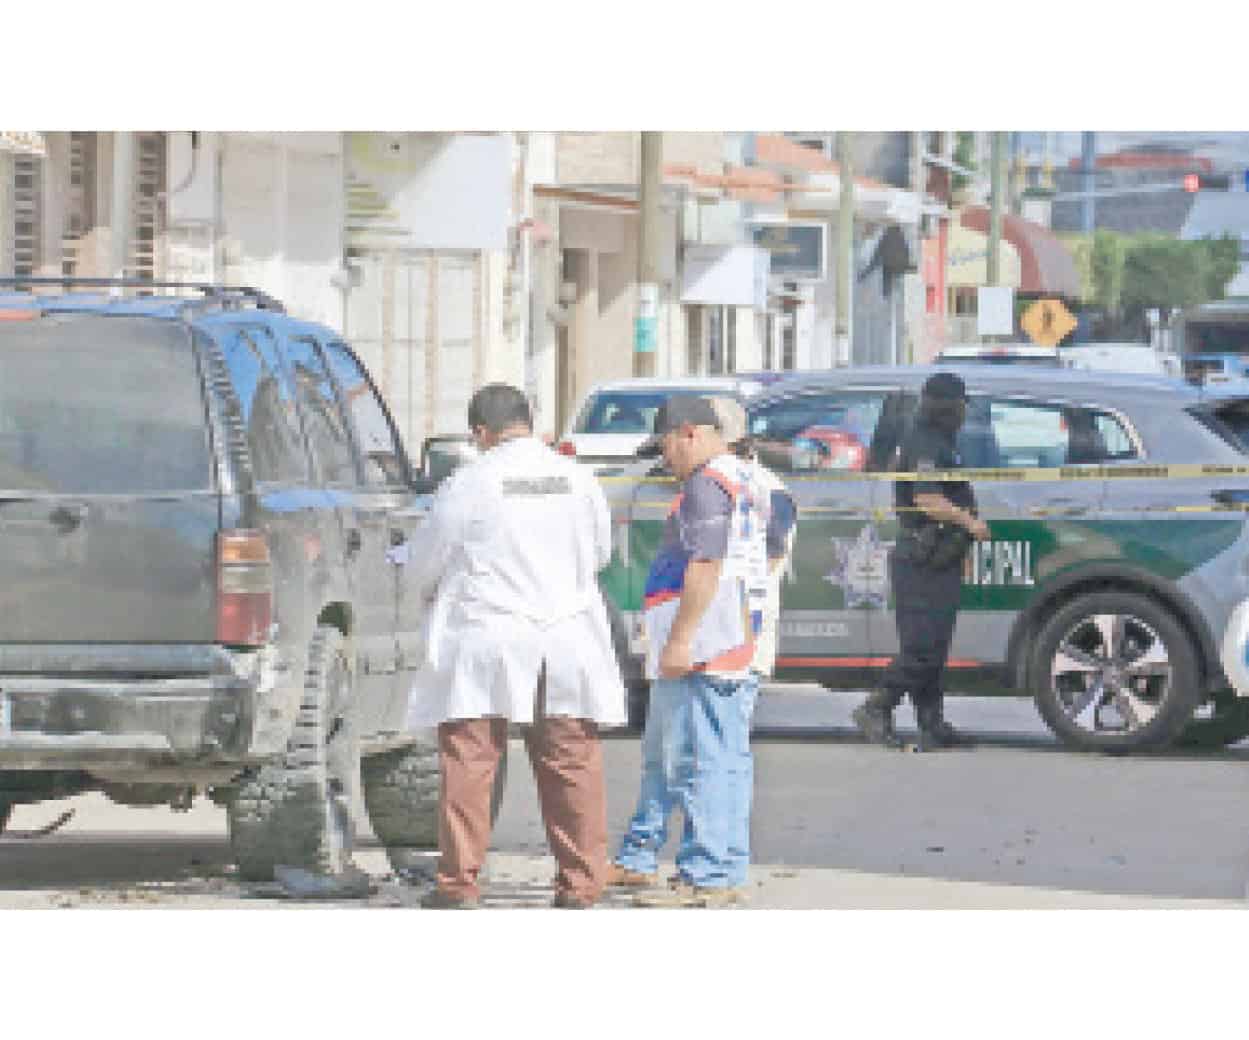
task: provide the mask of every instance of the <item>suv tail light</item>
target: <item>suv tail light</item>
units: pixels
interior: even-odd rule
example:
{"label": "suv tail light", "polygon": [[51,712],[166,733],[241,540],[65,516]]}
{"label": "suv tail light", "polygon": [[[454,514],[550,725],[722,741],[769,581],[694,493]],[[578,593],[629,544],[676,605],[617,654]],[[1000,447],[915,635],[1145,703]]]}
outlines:
{"label": "suv tail light", "polygon": [[230,645],[261,646],[267,641],[271,622],[272,608],[272,574],[270,554],[266,536],[261,531],[249,529],[234,529],[220,532],[217,537],[217,642]]}
{"label": "suv tail light", "polygon": [[575,458],[577,454],[575,444],[570,440],[561,440],[556,448],[557,452],[562,455]]}

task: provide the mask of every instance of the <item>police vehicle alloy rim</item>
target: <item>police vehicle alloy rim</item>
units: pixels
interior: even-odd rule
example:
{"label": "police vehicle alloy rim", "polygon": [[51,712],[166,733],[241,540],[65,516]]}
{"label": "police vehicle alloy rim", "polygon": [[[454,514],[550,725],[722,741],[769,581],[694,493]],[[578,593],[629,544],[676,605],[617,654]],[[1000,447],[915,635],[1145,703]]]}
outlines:
{"label": "police vehicle alloy rim", "polygon": [[1051,661],[1051,682],[1056,701],[1074,724],[1087,732],[1103,734],[1128,733],[1142,729],[1154,719],[1167,697],[1173,681],[1173,669],[1164,641],[1150,624],[1135,615],[1102,613],[1085,617],[1072,626],[1058,643]]}

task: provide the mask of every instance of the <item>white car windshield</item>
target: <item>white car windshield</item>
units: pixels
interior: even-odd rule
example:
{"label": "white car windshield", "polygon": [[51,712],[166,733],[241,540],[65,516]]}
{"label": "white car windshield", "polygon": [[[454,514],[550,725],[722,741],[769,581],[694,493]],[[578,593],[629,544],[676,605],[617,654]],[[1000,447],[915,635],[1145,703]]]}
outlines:
{"label": "white car windshield", "polygon": [[633,434],[648,435],[653,433],[656,413],[667,398],[674,396],[738,396],[722,390],[698,389],[650,389],[636,390],[603,391],[595,394],[588,400],[573,428],[575,434]]}

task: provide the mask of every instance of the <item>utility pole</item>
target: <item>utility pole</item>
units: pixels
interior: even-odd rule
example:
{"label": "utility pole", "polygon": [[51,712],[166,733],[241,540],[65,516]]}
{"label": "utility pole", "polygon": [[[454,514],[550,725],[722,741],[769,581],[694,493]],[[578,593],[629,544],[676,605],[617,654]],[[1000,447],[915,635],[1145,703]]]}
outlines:
{"label": "utility pole", "polygon": [[1002,159],[1003,161],[1002,132],[994,131],[991,135],[990,181],[991,185],[990,204],[990,216],[987,263],[987,285],[998,286],[1000,279],[999,259],[1002,225],[1003,190]]}
{"label": "utility pole", "polygon": [[110,214],[110,276],[124,280],[129,259],[132,219],[134,156],[134,138],[132,132],[113,132],[112,186]]}
{"label": "utility pole", "polygon": [[852,148],[853,140],[851,132],[838,130],[836,140],[840,187],[838,218],[838,247],[836,273],[835,366],[848,365],[852,360],[852,299],[854,258],[853,254],[854,238],[855,204],[853,161]]}
{"label": "utility pole", "polygon": [[634,333],[633,374],[638,377],[655,375],[656,363],[663,244],[661,198],[662,132],[644,130],[641,134],[638,263],[638,300]]}
{"label": "utility pole", "polygon": [[14,222],[14,210],[13,193],[14,179],[12,163],[12,153],[0,142],[0,276],[14,276],[13,265],[14,260],[12,234]]}
{"label": "utility pole", "polygon": [[1021,214],[1021,199],[1023,175],[1020,136],[1020,132],[1011,132],[1010,139],[1009,170],[1007,181],[1008,209],[1010,213],[1017,216]]}
{"label": "utility pole", "polygon": [[1081,158],[1083,188],[1084,194],[1082,210],[1082,228],[1085,234],[1093,234],[1095,227],[1095,203],[1094,196],[1096,151],[1094,132],[1083,132],[1082,137],[1082,160]]}

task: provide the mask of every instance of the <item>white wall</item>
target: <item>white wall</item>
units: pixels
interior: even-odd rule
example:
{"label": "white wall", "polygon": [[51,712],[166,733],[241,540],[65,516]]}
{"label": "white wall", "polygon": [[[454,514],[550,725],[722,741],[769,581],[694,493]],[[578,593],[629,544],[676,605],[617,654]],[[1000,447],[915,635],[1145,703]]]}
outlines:
{"label": "white wall", "polygon": [[350,191],[365,204],[352,206],[353,242],[375,239],[377,245],[439,250],[505,250],[513,199],[513,136],[509,134],[408,133],[348,133],[346,137],[345,173]]}
{"label": "white wall", "polygon": [[748,307],[736,307],[733,312],[736,324],[736,371],[754,371],[762,368],[763,360],[763,345],[761,339],[763,323],[760,319],[760,312]]}
{"label": "white wall", "polygon": [[[256,286],[282,299],[291,315],[342,329],[342,297],[331,281],[341,264],[343,245],[343,206],[340,156],[336,153],[293,148],[283,135],[225,134],[221,142],[220,235],[221,281]],[[329,134],[331,144],[338,136]]]}

